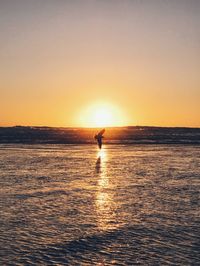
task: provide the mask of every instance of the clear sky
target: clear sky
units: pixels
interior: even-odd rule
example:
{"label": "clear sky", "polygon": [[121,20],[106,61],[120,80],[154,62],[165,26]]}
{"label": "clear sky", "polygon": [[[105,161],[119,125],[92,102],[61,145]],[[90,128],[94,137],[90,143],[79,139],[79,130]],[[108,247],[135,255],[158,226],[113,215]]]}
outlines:
{"label": "clear sky", "polygon": [[0,126],[25,125],[73,126],[95,126],[95,119],[107,119],[107,125],[149,125],[172,126],[200,126],[200,0],[0,0]]}

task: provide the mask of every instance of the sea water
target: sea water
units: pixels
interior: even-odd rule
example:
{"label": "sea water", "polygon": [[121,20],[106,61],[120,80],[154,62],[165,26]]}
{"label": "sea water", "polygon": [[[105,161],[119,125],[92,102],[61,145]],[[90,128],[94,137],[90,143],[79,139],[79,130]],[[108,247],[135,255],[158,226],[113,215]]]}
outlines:
{"label": "sea water", "polygon": [[200,146],[180,145],[106,145],[100,153],[95,145],[19,145],[0,145],[1,219],[0,230],[1,253],[0,265],[200,265]]}

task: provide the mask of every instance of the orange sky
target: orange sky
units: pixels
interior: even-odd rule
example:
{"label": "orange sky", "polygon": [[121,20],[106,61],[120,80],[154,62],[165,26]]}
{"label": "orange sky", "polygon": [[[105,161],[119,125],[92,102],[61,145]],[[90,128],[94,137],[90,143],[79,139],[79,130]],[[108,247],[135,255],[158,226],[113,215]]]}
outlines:
{"label": "orange sky", "polygon": [[200,77],[199,73],[200,65],[199,55],[200,51],[200,0],[177,0],[169,1],[157,0],[125,1],[112,0],[104,1],[80,0],[70,1],[56,0],[21,0],[11,1],[1,0],[0,5],[0,29],[1,35],[0,64],[0,126],[25,125],[73,126],[89,126],[97,109],[91,107],[102,103],[100,109],[107,105],[111,113],[110,126],[119,125],[199,126],[200,126]]}

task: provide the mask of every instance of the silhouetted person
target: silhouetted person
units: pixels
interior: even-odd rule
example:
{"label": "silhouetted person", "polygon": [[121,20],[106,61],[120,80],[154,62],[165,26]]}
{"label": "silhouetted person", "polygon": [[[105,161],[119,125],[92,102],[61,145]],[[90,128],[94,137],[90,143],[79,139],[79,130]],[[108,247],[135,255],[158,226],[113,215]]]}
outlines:
{"label": "silhouetted person", "polygon": [[104,135],[105,129],[103,129],[97,134],[96,134],[94,138],[96,139],[99,147],[100,150],[102,146],[103,133]]}

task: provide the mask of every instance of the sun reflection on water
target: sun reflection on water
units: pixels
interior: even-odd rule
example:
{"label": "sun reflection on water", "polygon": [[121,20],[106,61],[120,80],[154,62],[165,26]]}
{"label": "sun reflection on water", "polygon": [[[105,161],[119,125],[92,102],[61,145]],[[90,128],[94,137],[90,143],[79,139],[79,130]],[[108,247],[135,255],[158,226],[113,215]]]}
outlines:
{"label": "sun reflection on water", "polygon": [[98,180],[97,186],[97,190],[95,202],[97,215],[97,221],[99,229],[102,230],[113,229],[113,225],[112,221],[114,221],[114,213],[115,215],[114,208],[113,195],[112,188],[110,182],[109,177],[107,174],[107,162],[108,158],[106,149],[102,149],[101,151],[98,151],[97,155],[97,159],[95,167],[96,172]]}

